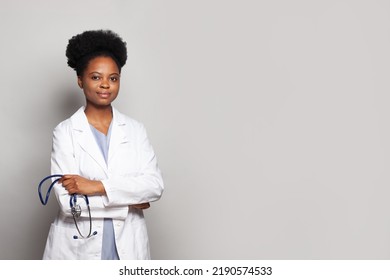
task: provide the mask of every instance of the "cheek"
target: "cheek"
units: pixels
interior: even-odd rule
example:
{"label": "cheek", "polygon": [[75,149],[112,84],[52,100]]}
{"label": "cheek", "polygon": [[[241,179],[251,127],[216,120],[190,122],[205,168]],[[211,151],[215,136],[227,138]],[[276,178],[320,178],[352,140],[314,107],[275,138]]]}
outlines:
{"label": "cheek", "polygon": [[118,84],[113,85],[112,87],[113,91],[115,91],[116,94],[118,94],[120,86],[119,82]]}
{"label": "cheek", "polygon": [[83,87],[85,93],[86,92],[95,91],[96,87],[97,86],[93,83],[89,82],[87,83],[85,83]]}

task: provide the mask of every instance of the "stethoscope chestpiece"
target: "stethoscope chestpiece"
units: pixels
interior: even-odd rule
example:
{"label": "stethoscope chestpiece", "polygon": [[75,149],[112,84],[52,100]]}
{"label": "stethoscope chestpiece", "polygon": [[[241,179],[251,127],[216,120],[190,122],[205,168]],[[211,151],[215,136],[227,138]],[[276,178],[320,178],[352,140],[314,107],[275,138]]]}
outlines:
{"label": "stethoscope chestpiece", "polygon": [[75,205],[73,206],[72,206],[71,210],[71,214],[75,217],[77,218],[81,216],[81,206],[79,205]]}

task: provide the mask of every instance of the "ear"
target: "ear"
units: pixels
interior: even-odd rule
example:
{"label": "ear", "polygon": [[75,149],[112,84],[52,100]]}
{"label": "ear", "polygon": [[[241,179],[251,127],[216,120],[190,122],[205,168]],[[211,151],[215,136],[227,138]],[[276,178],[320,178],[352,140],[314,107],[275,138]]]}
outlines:
{"label": "ear", "polygon": [[80,88],[83,88],[83,85],[81,76],[78,76],[77,78],[77,82]]}

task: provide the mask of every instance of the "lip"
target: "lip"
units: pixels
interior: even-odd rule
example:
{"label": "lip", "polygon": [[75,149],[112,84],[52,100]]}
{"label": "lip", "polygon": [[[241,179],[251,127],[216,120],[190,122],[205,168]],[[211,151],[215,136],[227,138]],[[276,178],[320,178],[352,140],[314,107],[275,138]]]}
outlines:
{"label": "lip", "polygon": [[109,92],[97,92],[98,96],[100,96],[102,98],[107,98],[112,94]]}

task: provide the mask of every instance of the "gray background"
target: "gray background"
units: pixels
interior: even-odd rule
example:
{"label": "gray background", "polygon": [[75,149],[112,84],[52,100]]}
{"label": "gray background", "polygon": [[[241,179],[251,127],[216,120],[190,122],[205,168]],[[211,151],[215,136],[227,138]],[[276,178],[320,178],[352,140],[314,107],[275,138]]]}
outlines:
{"label": "gray background", "polygon": [[51,198],[48,206],[41,206],[37,194],[37,184],[49,171],[52,130],[56,124],[69,116],[85,102],[77,83],[75,73],[66,65],[65,48],[69,38],[85,30],[105,28],[113,29],[127,41],[129,53],[128,64],[123,68],[121,93],[114,105],[120,110],[145,124],[164,175],[166,190],[162,199],[146,211],[153,259],[388,259],[390,255],[390,177],[389,84],[390,68],[390,1],[326,0],[322,1],[296,0],[263,1],[203,0],[130,1],[124,0],[2,1],[0,11],[0,45],[1,117],[2,130],[1,147],[0,259],[41,259],[50,223],[57,211],[55,199]]}

